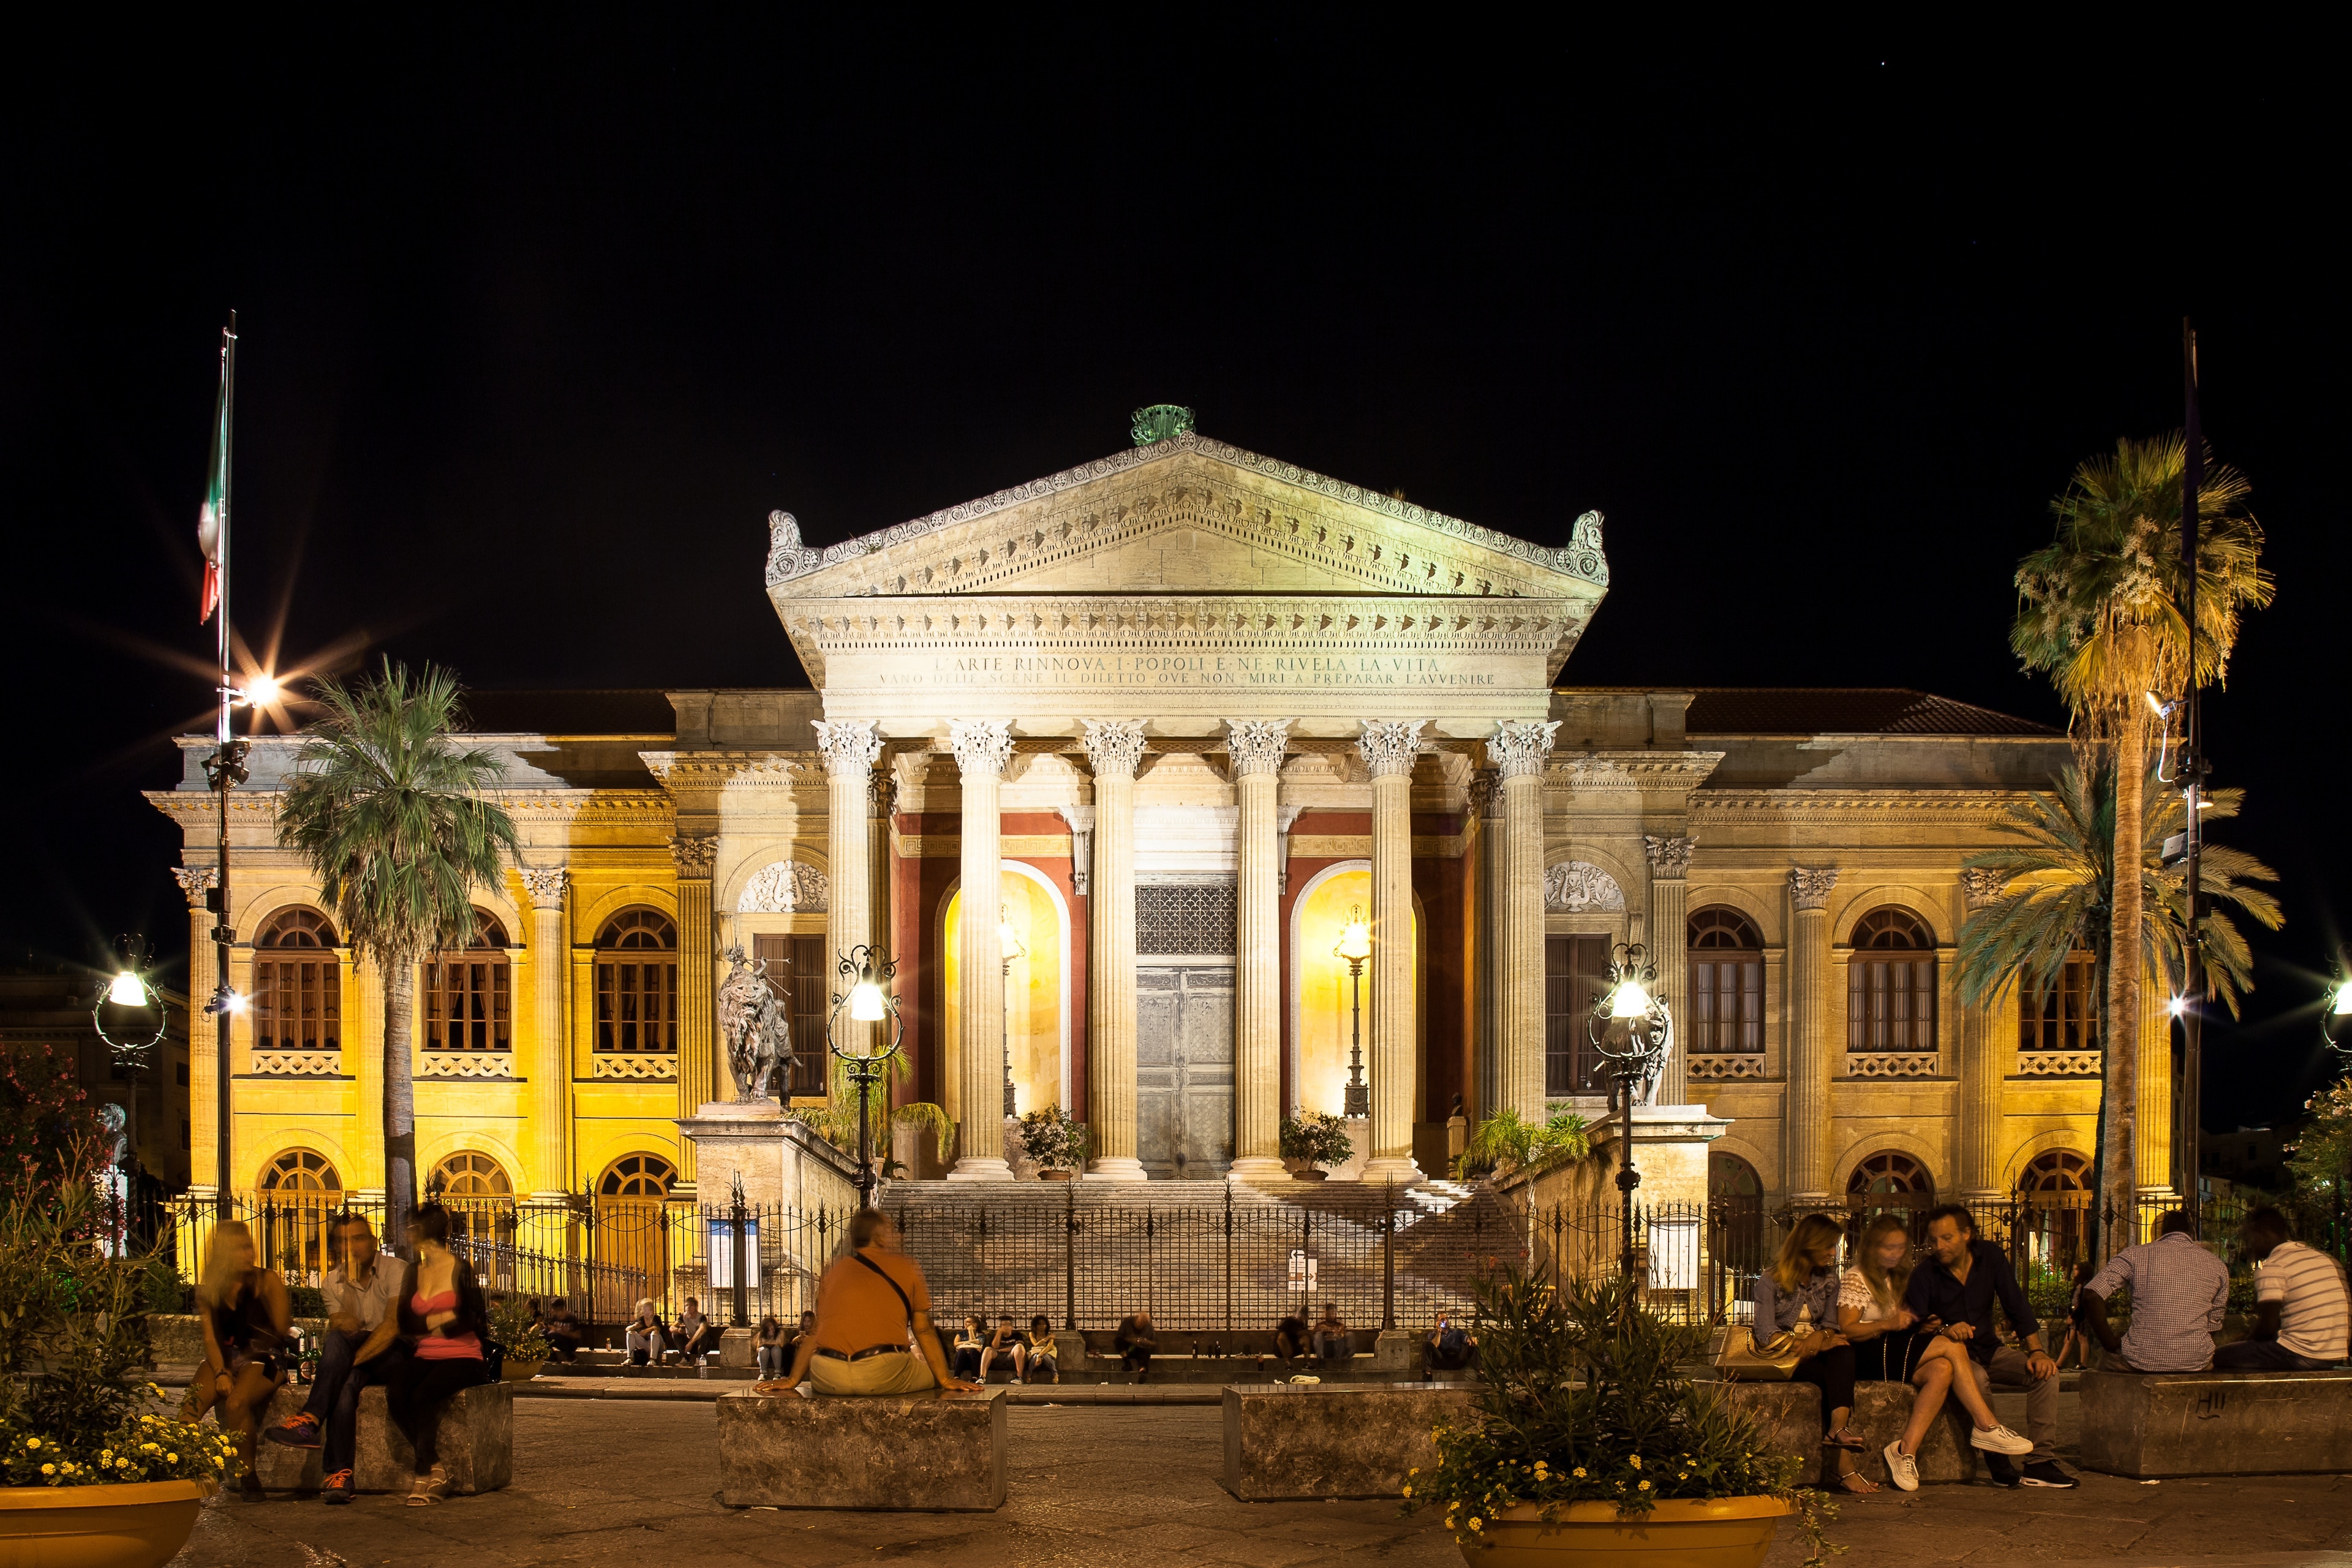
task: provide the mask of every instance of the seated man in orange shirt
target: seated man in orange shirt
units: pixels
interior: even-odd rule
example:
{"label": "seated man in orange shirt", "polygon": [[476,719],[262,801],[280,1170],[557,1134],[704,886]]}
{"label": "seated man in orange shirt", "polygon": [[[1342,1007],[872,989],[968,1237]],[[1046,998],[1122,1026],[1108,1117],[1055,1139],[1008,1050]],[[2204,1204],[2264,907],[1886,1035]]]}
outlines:
{"label": "seated man in orange shirt", "polygon": [[850,1251],[829,1265],[819,1281],[814,1331],[803,1337],[785,1381],[793,1387],[808,1378],[819,1394],[850,1395],[909,1394],[932,1389],[970,1390],[977,1386],[953,1376],[929,1317],[931,1302],[921,1267],[899,1250],[896,1225],[885,1213],[871,1209],[858,1212],[849,1225]]}

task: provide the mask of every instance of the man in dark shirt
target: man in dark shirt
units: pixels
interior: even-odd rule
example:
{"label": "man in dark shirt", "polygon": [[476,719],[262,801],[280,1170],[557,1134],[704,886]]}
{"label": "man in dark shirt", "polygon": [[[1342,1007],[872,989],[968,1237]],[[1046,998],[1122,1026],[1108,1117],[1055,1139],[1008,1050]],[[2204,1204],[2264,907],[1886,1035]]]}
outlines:
{"label": "man in dark shirt", "polygon": [[[1979,1388],[2024,1388],[2028,1396],[2027,1435],[2034,1445],[2021,1476],[2003,1458],[1988,1455],[1988,1467],[1996,1484],[2068,1489],[2078,1484],[2055,1460],[2059,1382],[2055,1363],[2042,1345],[2039,1325],[2001,1249],[1976,1238],[1971,1215],[1957,1204],[1933,1210],[1928,1220],[1934,1257],[1913,1272],[1904,1300],[1924,1333],[1937,1333],[1966,1344]],[[2009,1318],[2022,1348],[1999,1345],[1993,1323],[1996,1300]]]}

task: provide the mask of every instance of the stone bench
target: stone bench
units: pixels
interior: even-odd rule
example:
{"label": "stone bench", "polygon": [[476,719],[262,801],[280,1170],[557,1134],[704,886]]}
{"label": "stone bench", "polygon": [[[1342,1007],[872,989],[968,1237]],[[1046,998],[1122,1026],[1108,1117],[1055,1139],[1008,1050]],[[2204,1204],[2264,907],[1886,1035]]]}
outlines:
{"label": "stone bench", "polygon": [[[1312,1354],[1286,1366],[1275,1359],[1274,1333],[1269,1330],[1250,1331],[1158,1331],[1150,1374],[1151,1382],[1222,1384],[1304,1374],[1347,1381],[1387,1383],[1421,1376],[1421,1337],[1396,1331],[1352,1330],[1349,1335],[1353,1352],[1349,1366],[1327,1373]],[[1057,1365],[1065,1380],[1085,1382],[1127,1378],[1110,1330],[1056,1332]],[[1258,1371],[1259,1357],[1269,1358],[1265,1372]]]}
{"label": "stone bench", "polygon": [[[514,1384],[501,1382],[477,1385],[458,1392],[442,1409],[437,1430],[438,1453],[454,1494],[470,1495],[504,1489],[512,1479],[512,1418]],[[413,1485],[415,1453],[406,1437],[389,1418],[386,1389],[372,1385],[362,1391],[356,1433],[353,1484],[364,1493],[407,1493]],[[316,1492],[322,1484],[322,1450],[291,1448],[263,1438],[257,1440],[256,1470],[266,1490]],[[263,1427],[278,1425],[302,1410],[310,1388],[289,1384],[274,1395]]]}
{"label": "stone bench", "polygon": [[[200,1321],[194,1314],[151,1313],[147,1318],[151,1344],[151,1359],[158,1365],[193,1365],[202,1363],[205,1353]],[[324,1319],[298,1318],[291,1320],[291,1327],[314,1342],[324,1331]]]}
{"label": "stone bench", "polygon": [[917,1511],[990,1511],[1006,1500],[1007,1407],[1001,1390],[855,1397],[740,1390],[721,1394],[717,1404],[720,1501],[728,1506]]}
{"label": "stone bench", "polygon": [[2086,1370],[2080,1378],[2080,1463],[2084,1468],[2137,1479],[2250,1474],[2334,1473],[2352,1470],[2352,1370],[2304,1372],[2146,1374]]}
{"label": "stone bench", "polygon": [[[1799,1483],[1813,1484],[1834,1470],[1833,1453],[1820,1447],[1822,1433],[1820,1389],[1807,1383],[1721,1383],[1701,1384],[1718,1391],[1756,1419],[1769,1448],[1804,1462]],[[1848,1430],[1869,1447],[1855,1457],[1857,1469],[1884,1484],[1883,1447],[1899,1437],[1912,1415],[1916,1391],[1908,1384],[1885,1381],[1858,1382]],[[1916,1457],[1922,1484],[1971,1482],[1979,1478],[1981,1453],[1968,1441],[1971,1422],[1957,1399],[1948,1397],[1943,1410],[1929,1428]]]}
{"label": "stone bench", "polygon": [[1433,1468],[1437,1456],[1432,1431],[1437,1425],[1467,1417],[1479,1385],[1475,1383],[1410,1383],[1228,1385],[1223,1394],[1224,1489],[1240,1500],[1253,1501],[1399,1497],[1411,1469]]}

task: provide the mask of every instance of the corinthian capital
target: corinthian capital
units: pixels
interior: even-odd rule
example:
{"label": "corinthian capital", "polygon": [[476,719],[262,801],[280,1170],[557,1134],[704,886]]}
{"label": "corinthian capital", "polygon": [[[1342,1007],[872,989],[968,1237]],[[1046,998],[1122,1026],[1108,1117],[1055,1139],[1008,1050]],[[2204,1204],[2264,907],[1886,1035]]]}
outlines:
{"label": "corinthian capital", "polygon": [[173,868],[173,879],[181,888],[191,910],[205,907],[206,893],[218,883],[218,870],[216,867],[181,867]]}
{"label": "corinthian capital", "polygon": [[1234,776],[1257,773],[1279,773],[1286,750],[1289,720],[1229,720],[1227,723],[1229,753]]}
{"label": "corinthian capital", "polygon": [[1086,731],[1085,744],[1097,777],[1133,777],[1145,750],[1144,721],[1139,720],[1082,720]]}
{"label": "corinthian capital", "polygon": [[865,777],[881,753],[882,742],[877,732],[874,720],[812,721],[829,775]]}
{"label": "corinthian capital", "polygon": [[1496,732],[1486,742],[1489,760],[1502,778],[1539,775],[1553,747],[1553,739],[1560,721],[1503,721],[1497,722]]}
{"label": "corinthian capital", "polygon": [[1695,841],[1691,837],[1645,835],[1643,839],[1645,851],[1654,879],[1681,879],[1686,877]]}
{"label": "corinthian capital", "polygon": [[1473,813],[1486,820],[1499,822],[1505,812],[1499,775],[1490,769],[1483,769],[1473,773],[1467,788],[1468,802]]}
{"label": "corinthian capital", "polygon": [[678,877],[684,879],[707,880],[711,877],[715,860],[716,837],[702,835],[681,835],[669,841]]}
{"label": "corinthian capital", "polygon": [[950,745],[963,775],[1002,775],[1008,764],[1013,749],[1009,720],[950,720]]}
{"label": "corinthian capital", "polygon": [[1968,907],[1971,910],[1979,910],[1998,900],[2004,893],[2008,879],[2004,874],[1995,869],[1984,868],[1964,868],[1959,875]]}
{"label": "corinthian capital", "polygon": [[1430,721],[1388,721],[1362,720],[1357,748],[1371,776],[1409,775],[1421,748],[1421,731]]}
{"label": "corinthian capital", "polygon": [[561,903],[564,890],[567,873],[563,867],[545,868],[518,868],[517,874],[533,905],[542,908],[553,908]]}
{"label": "corinthian capital", "polygon": [[1835,868],[1791,868],[1789,873],[1790,894],[1795,909],[1801,910],[1816,910],[1824,909],[1839,874]]}

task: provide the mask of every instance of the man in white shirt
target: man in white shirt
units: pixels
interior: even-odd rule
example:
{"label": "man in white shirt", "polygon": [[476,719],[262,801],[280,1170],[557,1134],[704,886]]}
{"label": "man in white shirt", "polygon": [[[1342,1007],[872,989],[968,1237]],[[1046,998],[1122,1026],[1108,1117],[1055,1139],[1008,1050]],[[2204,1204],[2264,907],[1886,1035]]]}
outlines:
{"label": "man in white shirt", "polygon": [[2215,1355],[2216,1370],[2248,1372],[2318,1370],[2342,1363],[2347,1354],[2347,1328],[2352,1326],[2352,1301],[2348,1301],[2345,1271],[2335,1258],[2292,1239],[2285,1217],[2276,1208],[2265,1206],[2253,1210],[2242,1224],[2241,1237],[2244,1253],[2259,1265],[2256,1284],[2257,1320],[2246,1341],[2222,1347]]}
{"label": "man in white shirt", "polygon": [[352,1501],[356,1415],[362,1390],[370,1384],[386,1382],[397,1360],[398,1303],[408,1270],[401,1258],[382,1257],[371,1224],[362,1215],[345,1213],[333,1221],[334,1238],[341,1261],[326,1271],[321,1287],[328,1315],[318,1367],[304,1410],[265,1434],[271,1441],[301,1449],[322,1447],[323,1500],[331,1504]]}

